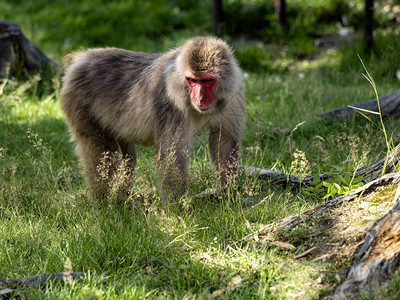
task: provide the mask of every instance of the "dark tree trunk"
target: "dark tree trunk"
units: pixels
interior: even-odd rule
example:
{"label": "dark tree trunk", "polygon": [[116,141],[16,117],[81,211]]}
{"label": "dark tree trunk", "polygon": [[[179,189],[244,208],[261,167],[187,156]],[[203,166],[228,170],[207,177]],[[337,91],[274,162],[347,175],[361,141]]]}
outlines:
{"label": "dark tree trunk", "polygon": [[374,0],[365,0],[364,17],[364,36],[365,48],[368,53],[373,46],[373,29],[374,23],[373,19],[374,7]]}
{"label": "dark tree trunk", "polygon": [[223,9],[222,0],[213,0],[213,34],[216,36],[221,37],[223,33]]}
{"label": "dark tree trunk", "polygon": [[284,0],[275,0],[275,8],[276,20],[276,24],[278,28],[285,28],[287,24],[286,11],[286,1]]}

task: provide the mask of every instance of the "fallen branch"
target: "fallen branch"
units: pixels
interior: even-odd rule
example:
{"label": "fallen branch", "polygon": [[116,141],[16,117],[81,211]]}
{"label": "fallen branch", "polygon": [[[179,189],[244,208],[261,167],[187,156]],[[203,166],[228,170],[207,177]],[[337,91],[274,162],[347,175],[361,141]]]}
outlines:
{"label": "fallen branch", "polygon": [[[349,106],[338,108],[325,112],[319,115],[318,118],[323,119],[348,118],[352,117],[356,111],[353,107],[362,109],[364,114],[369,114],[365,110],[376,112],[378,112],[378,106],[377,99],[375,98],[373,99],[356,103]],[[390,116],[395,117],[400,115],[400,90],[391,93],[383,96],[379,98],[379,102],[381,110],[382,117]]]}
{"label": "fallen branch", "polygon": [[376,189],[376,187],[381,186],[400,183],[400,173],[391,173],[383,176],[368,183],[361,187],[356,189],[345,195],[333,199],[325,203],[319,205],[299,215],[291,215],[279,221],[268,224],[260,228],[254,233],[250,234],[228,246],[232,247],[255,238],[259,236],[274,232],[279,229],[287,229],[292,228],[338,206],[345,202],[349,202],[357,198],[362,194],[370,193]]}
{"label": "fallen branch", "polygon": [[379,178],[383,174],[397,171],[395,169],[400,160],[400,143],[389,153],[388,157],[383,156],[370,164],[366,166],[360,168],[356,170],[356,175],[364,178],[364,181],[370,181]]}
{"label": "fallen branch", "polygon": [[295,259],[299,259],[304,257],[311,253],[317,249],[317,247],[313,247],[300,254],[295,257]]}
{"label": "fallen branch", "polygon": [[393,200],[397,204],[383,217],[373,224],[365,238],[364,243],[360,250],[355,257],[356,261],[349,270],[345,280],[335,291],[331,298],[334,299],[352,298],[363,291],[371,291],[379,287],[387,278],[398,270],[400,263],[400,185]]}
{"label": "fallen branch", "polygon": [[[268,170],[259,168],[252,166],[244,166],[240,165],[237,169],[244,171],[247,176],[253,177],[257,176],[261,179],[268,180],[271,184],[284,187],[288,186],[292,186],[294,189],[298,189],[303,186],[310,186],[310,183],[314,178],[316,174],[308,175],[304,177],[299,177],[275,171]],[[323,182],[324,181],[332,178],[332,175],[322,174],[317,174]]]}
{"label": "fallen branch", "polygon": [[30,287],[36,289],[40,288],[40,289],[44,288],[47,283],[51,281],[62,281],[63,283],[67,283],[71,284],[71,283],[84,277],[84,274],[81,272],[63,272],[61,273],[48,273],[40,274],[22,279],[7,279],[9,280],[0,279],[0,296],[9,295],[13,293],[18,289],[26,287]]}
{"label": "fallen branch", "polygon": [[[295,189],[305,186],[305,187],[310,186],[310,182],[313,180],[316,174],[308,175],[304,177],[298,177],[293,175],[285,174],[280,172],[267,170],[251,166],[238,166],[239,170],[243,170],[248,176],[257,176],[261,179],[267,180],[272,184],[280,186],[291,186]],[[366,166],[360,168],[355,171],[355,175],[363,177],[363,182],[368,182],[377,179],[383,174],[389,173],[394,171],[396,166],[400,160],[400,143],[389,153],[388,157],[383,156]],[[322,182],[331,179],[332,175],[322,174],[317,174]]]}

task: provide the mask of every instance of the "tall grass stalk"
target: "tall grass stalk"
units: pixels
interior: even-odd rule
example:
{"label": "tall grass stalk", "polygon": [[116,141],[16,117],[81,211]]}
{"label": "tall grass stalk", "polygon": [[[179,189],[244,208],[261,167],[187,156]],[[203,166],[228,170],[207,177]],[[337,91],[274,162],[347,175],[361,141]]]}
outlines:
{"label": "tall grass stalk", "polygon": [[[383,120],[380,104],[379,97],[376,85],[374,80],[368,71],[362,59],[359,54],[357,54],[360,61],[366,73],[367,74],[362,74],[372,86],[376,97],[377,102],[378,112],[376,112],[368,110],[361,109],[362,111],[366,111],[366,112],[379,115],[379,118],[381,127],[380,129],[384,134],[386,146],[387,149],[386,156],[382,170],[382,174],[380,175],[384,175],[387,164],[390,154],[391,150],[391,146],[388,137],[386,129]],[[371,121],[370,117],[369,119],[365,114],[361,113],[359,108],[355,108],[358,112]]]}

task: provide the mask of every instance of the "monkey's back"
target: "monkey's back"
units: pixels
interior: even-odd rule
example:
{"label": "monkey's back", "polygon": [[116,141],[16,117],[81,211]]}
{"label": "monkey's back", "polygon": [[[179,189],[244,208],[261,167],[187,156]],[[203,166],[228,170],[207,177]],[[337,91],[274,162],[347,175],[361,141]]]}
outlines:
{"label": "monkey's back", "polygon": [[[106,48],[104,49],[93,49],[73,56],[73,64],[67,69],[63,82],[63,87],[61,91],[61,101],[63,109],[67,116],[69,126],[73,137],[77,134],[93,134],[93,128],[101,128],[112,136],[132,143],[153,144],[154,122],[155,112],[148,108],[154,106],[155,96],[157,87],[153,87],[145,81],[147,77],[154,76],[152,65],[162,55],[156,54],[139,53],[115,48]],[[140,132],[136,128],[141,128]]]}

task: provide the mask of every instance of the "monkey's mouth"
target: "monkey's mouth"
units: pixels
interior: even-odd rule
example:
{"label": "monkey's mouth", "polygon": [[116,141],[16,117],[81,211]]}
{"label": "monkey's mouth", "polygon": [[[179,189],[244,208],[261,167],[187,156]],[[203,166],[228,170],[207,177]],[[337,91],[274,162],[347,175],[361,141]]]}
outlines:
{"label": "monkey's mouth", "polygon": [[213,107],[213,102],[209,103],[211,102],[199,101],[195,101],[197,102],[192,102],[192,104],[195,108],[197,110],[201,112],[205,112],[209,110]]}
{"label": "monkey's mouth", "polygon": [[198,107],[200,111],[204,112],[209,110],[211,107],[212,106],[200,106],[202,107]]}

